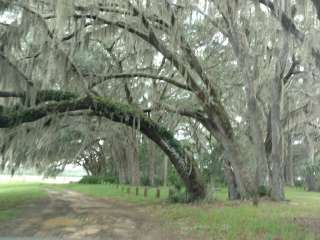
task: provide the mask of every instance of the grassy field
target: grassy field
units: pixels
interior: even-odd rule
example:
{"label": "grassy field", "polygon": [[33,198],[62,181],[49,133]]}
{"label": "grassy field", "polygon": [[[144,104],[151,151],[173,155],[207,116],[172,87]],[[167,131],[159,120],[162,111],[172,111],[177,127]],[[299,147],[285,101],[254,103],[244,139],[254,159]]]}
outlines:
{"label": "grassy field", "polygon": [[19,206],[28,202],[43,198],[47,196],[45,191],[43,189],[43,185],[39,183],[27,183],[11,182],[6,183],[0,183],[0,222],[16,217],[21,213],[21,209],[18,208]]}
{"label": "grassy field", "polygon": [[[143,198],[143,190],[141,187],[139,196],[135,196],[135,190],[133,187],[130,194],[126,193],[126,187],[118,187],[114,185],[90,185],[71,184],[67,185],[60,185],[56,188],[75,190],[89,195],[95,197],[108,197],[145,205],[155,214],[162,219],[165,224],[175,230],[179,230],[188,236],[194,236],[194,239],[217,239],[222,240],[226,239],[230,240],[239,239],[294,240],[320,239],[320,236],[313,230],[320,226],[314,226],[314,221],[320,220],[320,193],[312,193],[306,192],[301,189],[291,188],[287,188],[286,195],[289,201],[284,203],[278,203],[267,201],[261,201],[258,207],[253,206],[251,202],[232,202],[226,201],[227,194],[225,188],[218,192],[215,197],[217,200],[211,204],[206,203],[189,205],[185,204],[171,204],[166,201],[168,194],[168,188],[161,188],[161,198],[157,200],[155,189],[151,189],[147,198]],[[304,227],[301,222],[307,223]]]}
{"label": "grassy field", "polygon": [[[267,201],[261,202],[258,207],[253,206],[251,202],[240,203],[238,202],[218,201],[212,204],[206,204],[190,206],[180,204],[172,205],[168,205],[164,208],[159,209],[161,217],[165,220],[169,220],[174,227],[180,229],[188,234],[193,234],[206,239],[266,239],[284,239],[291,240],[320,239],[319,219],[320,219],[320,193],[307,193],[302,190],[296,189],[287,189],[287,198],[291,201],[284,203],[278,203]],[[316,231],[311,231],[311,229],[319,229]]]}
{"label": "grassy field", "polygon": [[148,188],[148,193],[147,197],[144,197],[144,188],[139,186],[139,195],[136,195],[136,187],[130,187],[130,194],[126,193],[129,186],[124,186],[108,184],[61,184],[52,186],[57,189],[65,189],[77,191],[81,192],[93,197],[107,197],[115,199],[123,200],[129,202],[140,204],[147,204],[165,202],[168,197],[168,188],[162,187],[160,189],[160,198],[156,198],[156,188]]}
{"label": "grassy field", "polygon": [[211,203],[185,204],[172,204],[167,202],[168,192],[168,188],[161,188],[161,197],[156,199],[156,188],[149,189],[147,199],[143,195],[143,188],[139,188],[139,195],[135,196],[135,188],[131,187],[130,195],[127,192],[127,186],[106,185],[88,185],[76,184],[54,185],[11,183],[0,184],[0,222],[15,217],[20,214],[20,209],[15,207],[24,203],[47,196],[43,187],[59,189],[62,190],[67,189],[81,192],[91,196],[100,198],[105,197],[116,199],[142,205],[154,215],[162,219],[165,225],[175,231],[179,231],[192,239],[204,239],[232,240],[237,239],[249,240],[253,239],[262,240],[303,240],[320,239],[320,193],[314,193],[306,192],[301,189],[291,188],[287,188],[286,195],[289,201],[282,203],[277,203],[269,201],[261,201],[258,207],[253,206],[251,202],[231,202],[226,200],[227,193],[225,189],[218,191],[215,196],[215,201]]}

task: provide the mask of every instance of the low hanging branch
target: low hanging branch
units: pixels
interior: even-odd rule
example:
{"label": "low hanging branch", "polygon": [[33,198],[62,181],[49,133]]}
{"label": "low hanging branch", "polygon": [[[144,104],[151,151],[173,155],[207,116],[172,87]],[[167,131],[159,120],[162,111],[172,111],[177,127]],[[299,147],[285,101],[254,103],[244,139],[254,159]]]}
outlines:
{"label": "low hanging branch", "polygon": [[[70,92],[63,92],[52,90],[43,90],[37,92],[35,98],[35,103],[38,104],[43,102],[54,101],[58,101],[74,99],[78,96]],[[23,92],[0,91],[0,98],[19,98],[24,102],[27,98],[27,93]]]}
{"label": "low hanging branch", "polygon": [[191,91],[191,88],[186,85],[182,83],[180,83],[173,79],[168,77],[153,74],[143,73],[121,73],[117,74],[112,74],[103,76],[95,75],[92,76],[101,77],[101,80],[95,82],[90,85],[89,88],[92,88],[98,85],[103,83],[108,80],[113,79],[133,78],[137,77],[142,78],[147,78],[151,79],[160,80],[171,84],[179,88],[186,90]]}
{"label": "low hanging branch", "polygon": [[[89,96],[81,98],[75,98],[75,96],[61,92],[54,92],[59,96],[68,96],[69,100],[65,100],[58,102],[53,102],[40,105],[32,108],[22,109],[0,107],[0,128],[10,128],[25,123],[33,122],[45,117],[50,114],[63,113],[82,110],[91,110],[94,115],[106,118],[140,130],[144,134],[154,142],[166,153],[184,182],[192,200],[200,199],[205,197],[205,188],[197,166],[192,158],[184,150],[178,141],[174,138],[173,134],[149,118],[140,110],[128,105],[115,102],[107,98],[95,97]],[[54,99],[48,96],[40,100]],[[40,92],[40,96],[46,94]]]}

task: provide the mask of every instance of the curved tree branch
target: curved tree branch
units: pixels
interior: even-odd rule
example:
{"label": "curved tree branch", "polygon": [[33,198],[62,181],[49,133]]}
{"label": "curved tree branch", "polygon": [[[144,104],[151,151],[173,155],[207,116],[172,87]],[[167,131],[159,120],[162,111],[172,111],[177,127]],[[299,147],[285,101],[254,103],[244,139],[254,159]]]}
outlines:
{"label": "curved tree branch", "polygon": [[24,110],[12,108],[0,108],[0,128],[8,128],[17,126],[24,123],[33,122],[45,117],[50,114],[69,112],[83,110],[90,110],[97,116],[104,117],[113,121],[118,122],[139,130],[153,141],[167,154],[186,186],[190,194],[191,199],[193,200],[205,197],[205,188],[203,183],[197,166],[193,160],[184,150],[178,141],[174,138],[173,134],[157,123],[145,116],[143,112],[129,105],[118,103],[106,98],[93,97],[89,96],[87,97],[46,104]]}
{"label": "curved tree branch", "polygon": [[101,77],[102,79],[91,84],[89,87],[90,88],[96,87],[97,85],[101,84],[110,79],[133,78],[137,77],[142,78],[146,78],[158,80],[161,80],[171,84],[179,88],[190,91],[192,89],[184,84],[178,82],[171,78],[164,76],[157,75],[145,73],[120,73],[118,74],[113,74],[102,76],[96,75],[92,75],[96,77]]}
{"label": "curved tree branch", "polygon": [[[75,99],[77,96],[74,94],[70,92],[64,92],[53,90],[41,90],[36,93],[35,100],[35,104],[39,104],[43,102],[54,101],[59,101]],[[0,91],[0,98],[21,98],[24,102],[27,97],[27,93],[25,92],[16,92],[4,91]]]}

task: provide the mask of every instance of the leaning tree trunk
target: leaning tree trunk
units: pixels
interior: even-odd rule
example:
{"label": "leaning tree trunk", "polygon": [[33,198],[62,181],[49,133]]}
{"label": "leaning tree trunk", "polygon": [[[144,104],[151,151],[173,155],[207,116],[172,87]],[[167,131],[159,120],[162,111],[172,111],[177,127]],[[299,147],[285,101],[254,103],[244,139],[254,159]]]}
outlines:
{"label": "leaning tree trunk", "polygon": [[150,119],[140,110],[129,105],[119,103],[109,99],[105,98],[90,96],[83,98],[73,99],[59,102],[51,103],[26,109],[7,108],[1,107],[2,111],[0,111],[0,128],[8,128],[17,126],[23,123],[32,122],[36,121],[53,113],[60,113],[83,110],[91,110],[94,115],[107,118],[115,122],[121,123],[139,130],[148,137],[164,151],[174,166],[185,185],[191,200],[203,199],[206,195],[205,186],[201,176],[197,165],[191,155],[188,155],[179,142],[174,138],[173,134],[166,129]]}
{"label": "leaning tree trunk", "polygon": [[[255,188],[252,181],[248,168],[246,168],[242,155],[240,148],[234,137],[233,131],[231,127],[231,124],[224,110],[220,109],[219,114],[221,115],[217,115],[212,111],[207,110],[209,117],[211,114],[211,118],[205,119],[200,118],[199,121],[205,126],[208,131],[214,135],[217,140],[221,143],[224,149],[226,159],[232,167],[232,181],[227,183],[233,184],[229,186],[232,190],[236,185],[236,192],[232,195],[236,196],[240,196],[240,198],[245,199],[251,198]],[[216,123],[220,123],[218,127]]]}

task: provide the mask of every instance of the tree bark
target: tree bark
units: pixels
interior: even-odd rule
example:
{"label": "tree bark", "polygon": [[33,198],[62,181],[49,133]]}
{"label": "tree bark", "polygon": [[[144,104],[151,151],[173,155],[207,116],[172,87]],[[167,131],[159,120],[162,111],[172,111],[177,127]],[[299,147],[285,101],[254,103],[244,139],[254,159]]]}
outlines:
{"label": "tree bark", "polygon": [[119,183],[124,184],[129,184],[129,180],[128,161],[126,155],[125,147],[124,146],[124,142],[121,138],[117,138],[115,137],[111,145],[111,151],[117,165],[117,168]]}
{"label": "tree bark", "polygon": [[287,138],[285,153],[285,181],[288,186],[294,186],[294,171],[293,160],[292,147],[291,136],[290,134],[286,134]]}
{"label": "tree bark", "polygon": [[234,173],[231,167],[231,165],[229,161],[225,160],[224,165],[224,172],[228,186],[228,199],[231,200],[237,200],[241,198],[241,196],[239,192],[238,191],[237,184]]}
{"label": "tree bark", "polygon": [[[232,168],[234,179],[236,183],[237,191],[240,195],[242,199],[246,199],[251,198],[255,191],[255,187],[252,181],[249,170],[245,165],[243,159],[243,155],[238,144],[234,138],[233,131],[231,127],[223,127],[215,125],[213,121],[199,118],[199,120],[206,128],[209,132],[213,134],[216,138],[222,145],[224,149],[226,160],[228,161]],[[225,125],[230,124],[229,120],[223,113],[218,117],[225,120],[218,120],[215,122],[223,121]],[[230,131],[223,130],[219,130],[223,128],[223,129],[227,129]],[[231,186],[232,188],[235,186]]]}
{"label": "tree bark", "polygon": [[163,171],[163,186],[167,186],[168,172],[168,160],[167,156],[164,156],[164,160]]}
{"label": "tree bark", "polygon": [[308,153],[309,163],[307,163],[306,172],[306,186],[308,191],[317,191],[317,180],[315,174],[315,170],[313,169],[314,165],[315,150],[314,143],[314,142],[311,136],[310,135],[309,129],[307,127],[305,134],[306,134]]}
{"label": "tree bark", "polygon": [[126,148],[126,153],[130,168],[130,183],[135,186],[139,186],[140,184],[140,168],[138,152],[138,145],[137,134],[135,130],[133,129],[127,129],[126,134],[127,132],[128,140],[127,138],[128,144]]}
{"label": "tree bark", "polygon": [[151,142],[146,143],[148,144],[148,172],[149,182],[151,186],[154,186],[155,184],[155,164],[156,152],[155,145]]}
{"label": "tree bark", "polygon": [[[272,141],[271,160],[270,159],[271,165],[271,198],[277,201],[281,201],[285,200],[284,190],[283,167],[284,166],[282,156],[282,134],[281,115],[281,111],[280,107],[282,103],[282,83],[281,74],[283,67],[283,61],[286,61],[286,58],[280,54],[279,61],[276,66],[276,75],[272,81],[272,94],[271,117],[271,126],[272,130],[271,137]],[[287,55],[284,53],[285,57]]]}

